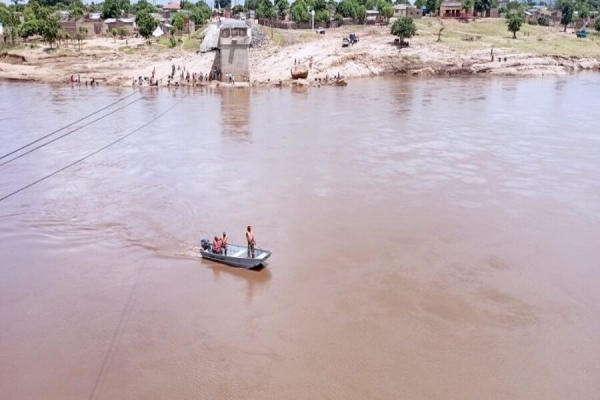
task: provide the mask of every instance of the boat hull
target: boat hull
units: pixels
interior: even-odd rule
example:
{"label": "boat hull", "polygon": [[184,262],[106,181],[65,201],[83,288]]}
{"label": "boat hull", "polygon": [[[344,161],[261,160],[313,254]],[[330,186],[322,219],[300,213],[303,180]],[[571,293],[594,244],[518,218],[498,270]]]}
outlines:
{"label": "boat hull", "polygon": [[201,249],[200,253],[203,259],[205,259],[216,262],[239,268],[250,269],[258,267],[264,263],[271,255],[272,252],[261,249],[255,249],[255,258],[250,258],[246,257],[247,253],[247,249],[245,247],[234,245],[228,245],[227,255],[224,254],[214,253],[209,249]]}

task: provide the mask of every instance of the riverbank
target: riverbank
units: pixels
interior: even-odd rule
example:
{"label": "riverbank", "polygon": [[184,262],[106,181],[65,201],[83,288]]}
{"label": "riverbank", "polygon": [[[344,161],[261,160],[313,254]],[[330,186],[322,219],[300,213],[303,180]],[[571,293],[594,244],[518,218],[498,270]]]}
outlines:
{"label": "riverbank", "polygon": [[[595,33],[584,39],[579,39],[571,32],[564,33],[561,28],[524,25],[517,39],[512,39],[503,19],[482,19],[466,23],[425,18],[417,21],[418,35],[410,40],[410,47],[400,50],[394,44],[388,26],[352,26],[326,30],[326,35],[318,35],[308,31],[288,31],[259,27],[268,38],[264,47],[250,49],[251,81],[238,85],[292,85],[290,70],[296,62],[310,66],[308,79],[295,84],[341,84],[328,78],[339,75],[343,80],[388,74],[425,75],[460,75],[479,74],[532,76],[566,74],[582,70],[600,70],[600,36]],[[103,85],[130,86],[140,77],[150,77],[154,69],[160,85],[165,86],[173,65],[181,68],[176,74],[178,79],[183,68],[193,74],[208,74],[213,63],[215,53],[196,53],[198,40],[185,39],[174,48],[168,48],[160,42],[148,45],[141,39],[118,40],[100,38],[85,41],[81,51],[65,45],[51,50],[41,44],[26,44],[0,51],[0,80],[31,81],[46,83],[67,83],[72,74],[83,82],[93,79]],[[342,39],[351,32],[359,35],[359,43],[342,49]],[[176,79],[177,84],[190,85],[186,80]],[[443,27],[441,41],[437,42],[439,29]],[[216,86],[219,82],[201,84]]]}

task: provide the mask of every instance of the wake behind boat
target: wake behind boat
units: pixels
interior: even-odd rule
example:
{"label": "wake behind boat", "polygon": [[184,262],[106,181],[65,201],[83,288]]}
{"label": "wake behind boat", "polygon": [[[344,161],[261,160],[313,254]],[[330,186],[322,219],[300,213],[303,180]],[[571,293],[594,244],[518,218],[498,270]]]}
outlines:
{"label": "wake behind boat", "polygon": [[210,240],[202,238],[200,252],[203,258],[235,267],[238,267],[248,269],[258,267],[270,257],[272,253],[267,250],[255,248],[254,254],[254,258],[247,257],[248,253],[247,246],[244,246],[232,244],[227,244],[227,254],[213,252]]}

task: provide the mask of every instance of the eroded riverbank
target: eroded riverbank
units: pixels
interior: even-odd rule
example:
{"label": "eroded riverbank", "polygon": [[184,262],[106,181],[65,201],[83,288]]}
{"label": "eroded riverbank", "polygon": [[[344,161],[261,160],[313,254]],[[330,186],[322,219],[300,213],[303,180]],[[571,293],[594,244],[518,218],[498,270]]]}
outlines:
{"label": "eroded riverbank", "polygon": [[[388,27],[353,26],[331,29],[324,35],[317,35],[301,31],[265,30],[267,41],[264,47],[250,49],[250,82],[237,82],[246,86],[292,85],[290,71],[296,62],[310,67],[308,79],[297,83],[303,85],[323,84],[332,77],[339,76],[346,81],[351,79],[396,74],[416,76],[489,75],[529,76],[564,75],[583,70],[600,70],[600,42],[592,34],[589,39],[578,39],[570,32],[564,33],[554,28],[526,26],[518,40],[511,39],[502,20],[479,20],[466,24],[453,21],[444,21],[445,29],[440,42],[436,42],[439,21],[430,18],[417,21],[419,35],[410,40],[410,47],[399,50],[394,44]],[[209,74],[214,60],[214,53],[198,53],[184,50],[185,43],[174,49],[169,49],[146,45],[142,39],[130,39],[126,42],[109,39],[87,40],[81,52],[63,47],[50,51],[43,47],[7,49],[8,54],[0,58],[0,80],[68,83],[71,75],[81,78],[82,82],[94,80],[109,86],[131,86],[140,76],[149,78],[154,70],[160,86],[166,86],[173,64],[196,74]],[[341,48],[341,38],[355,32],[360,37],[357,45]],[[172,84],[185,85],[194,84],[180,77],[179,69]],[[221,83],[214,81],[197,84],[215,86]],[[492,48],[495,56],[492,62]]]}

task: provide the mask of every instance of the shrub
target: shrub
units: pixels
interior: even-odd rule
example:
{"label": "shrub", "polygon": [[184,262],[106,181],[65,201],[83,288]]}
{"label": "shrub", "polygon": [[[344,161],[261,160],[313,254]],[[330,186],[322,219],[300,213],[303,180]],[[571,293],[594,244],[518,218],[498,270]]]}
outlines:
{"label": "shrub", "polygon": [[546,17],[542,16],[537,19],[537,24],[539,24],[541,26],[549,26],[549,21]]}

